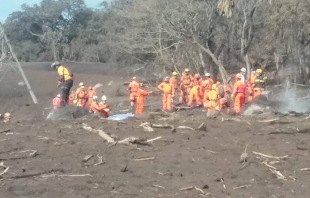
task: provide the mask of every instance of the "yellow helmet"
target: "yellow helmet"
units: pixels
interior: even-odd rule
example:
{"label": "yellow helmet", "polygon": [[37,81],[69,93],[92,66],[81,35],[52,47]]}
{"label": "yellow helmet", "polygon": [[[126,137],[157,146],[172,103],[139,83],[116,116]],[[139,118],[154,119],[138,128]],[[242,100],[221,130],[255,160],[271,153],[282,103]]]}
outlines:
{"label": "yellow helmet", "polygon": [[177,75],[177,72],[175,72],[171,73],[175,76]]}
{"label": "yellow helmet", "polygon": [[213,84],[212,86],[212,90],[216,90],[217,86],[217,84]]}
{"label": "yellow helmet", "polygon": [[186,67],[185,72],[189,72],[189,69],[187,68]]}
{"label": "yellow helmet", "polygon": [[4,118],[11,118],[11,114],[9,113],[5,113],[4,116]]}
{"label": "yellow helmet", "polygon": [[260,68],[256,70],[256,73],[261,74],[262,74],[262,68],[261,70]]}
{"label": "yellow helmet", "polygon": [[85,83],[81,82],[80,81],[79,86],[84,86],[84,84]]}

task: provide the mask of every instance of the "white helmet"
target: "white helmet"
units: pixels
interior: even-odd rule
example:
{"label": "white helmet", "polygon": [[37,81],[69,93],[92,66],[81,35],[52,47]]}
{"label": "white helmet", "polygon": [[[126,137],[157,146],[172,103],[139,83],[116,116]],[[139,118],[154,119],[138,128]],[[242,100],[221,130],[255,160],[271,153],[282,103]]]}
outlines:
{"label": "white helmet", "polygon": [[104,95],[105,96],[102,96],[101,100],[104,101],[108,100],[106,99],[108,98]]}
{"label": "white helmet", "polygon": [[209,73],[205,73],[205,77],[210,77],[212,75]]}
{"label": "white helmet", "polygon": [[96,95],[92,97],[94,99],[92,100],[97,100],[97,96]]}
{"label": "white helmet", "polygon": [[60,66],[60,63],[58,62],[54,62],[53,64],[52,62],[51,68],[55,68],[56,66]]}
{"label": "white helmet", "polygon": [[61,98],[61,95],[59,94],[56,95],[58,96],[56,97]]}
{"label": "white helmet", "polygon": [[246,72],[246,68],[243,67],[243,69],[242,67],[240,71],[245,73]]}
{"label": "white helmet", "polygon": [[85,89],[85,86],[81,86],[82,89]]}

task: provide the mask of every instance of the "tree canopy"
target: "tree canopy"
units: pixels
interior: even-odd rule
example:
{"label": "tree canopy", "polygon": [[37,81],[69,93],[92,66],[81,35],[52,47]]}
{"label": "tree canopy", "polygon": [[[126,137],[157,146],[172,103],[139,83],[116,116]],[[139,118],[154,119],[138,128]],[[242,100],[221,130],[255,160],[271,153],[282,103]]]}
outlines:
{"label": "tree canopy", "polygon": [[260,67],[266,68],[270,65],[293,67],[306,81],[309,71],[308,64],[310,56],[310,28],[309,24],[310,16],[308,9],[310,5],[310,0],[291,1],[287,0],[278,1],[266,0],[127,0],[117,0],[101,3],[98,9],[91,9],[86,6],[83,0],[42,0],[40,4],[32,6],[24,4],[21,11],[13,12],[7,19],[4,25],[7,34],[21,61],[52,61],[56,60],[69,61],[110,62],[129,65],[136,64],[145,64],[150,62],[168,72],[174,70],[179,71],[187,67],[192,68],[193,71],[202,73],[207,71],[215,75],[219,73],[224,81],[228,82],[229,78],[225,70],[229,69],[236,70],[246,66],[249,70]]}

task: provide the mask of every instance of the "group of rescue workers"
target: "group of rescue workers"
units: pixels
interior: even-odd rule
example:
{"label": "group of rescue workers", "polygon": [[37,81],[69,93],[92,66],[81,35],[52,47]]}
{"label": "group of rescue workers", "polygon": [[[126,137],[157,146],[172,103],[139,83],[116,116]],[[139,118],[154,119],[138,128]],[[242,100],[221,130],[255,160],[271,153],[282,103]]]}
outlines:
{"label": "group of rescue workers", "polygon": [[[251,72],[250,78],[246,78],[246,69],[242,68],[239,73],[235,76],[235,81],[232,91],[228,84],[223,84],[219,81],[215,82],[211,77],[210,73],[205,73],[205,79],[202,79],[199,74],[192,75],[189,69],[185,69],[180,78],[178,78],[178,72],[173,72],[171,77],[165,77],[163,82],[159,84],[157,88],[162,92],[162,109],[165,111],[171,111],[175,96],[179,91],[179,103],[186,103],[188,107],[192,107],[194,103],[209,110],[212,109],[221,110],[226,109],[226,113],[230,113],[231,103],[232,99],[234,102],[234,114],[240,114],[247,96],[247,102],[250,103],[265,90],[267,78],[263,75],[263,71],[260,68]],[[67,68],[63,66],[58,62],[56,62],[51,65],[52,68],[56,69],[60,77],[58,84],[62,89],[62,94],[53,99],[53,105],[54,109],[67,104],[72,105],[76,105],[86,109],[87,102],[91,113],[99,113],[105,118],[109,116],[110,108],[106,101],[106,96],[103,96],[99,104],[96,91],[91,85],[86,91],[83,83],[80,83],[78,89],[70,94],[70,90],[73,84],[73,76]],[[142,114],[144,110],[144,98],[153,92],[143,90],[144,84],[138,82],[136,77],[133,77],[132,81],[128,86],[130,105],[132,108],[136,107],[135,114]]]}
{"label": "group of rescue workers", "polygon": [[[252,71],[250,77],[246,80],[246,69],[242,68],[239,73],[235,76],[235,82],[232,90],[228,85],[223,84],[219,81],[215,82],[211,77],[210,73],[205,73],[205,79],[202,79],[199,74],[191,75],[189,69],[185,69],[179,80],[177,72],[173,72],[171,77],[165,77],[163,82],[156,87],[162,92],[162,109],[165,111],[171,111],[176,93],[179,91],[179,104],[186,103],[188,107],[192,107],[195,101],[197,106],[203,107],[209,110],[212,109],[220,110],[226,109],[226,113],[230,113],[231,101],[232,99],[234,102],[234,114],[240,114],[247,96],[247,102],[250,103],[265,90],[267,77],[263,75],[262,69],[259,69]],[[130,92],[130,103],[133,108],[136,103],[136,109],[135,114],[139,114],[143,113],[144,105],[144,98],[153,92],[143,91],[143,83],[138,83],[136,77],[133,77],[132,81],[127,88]]]}

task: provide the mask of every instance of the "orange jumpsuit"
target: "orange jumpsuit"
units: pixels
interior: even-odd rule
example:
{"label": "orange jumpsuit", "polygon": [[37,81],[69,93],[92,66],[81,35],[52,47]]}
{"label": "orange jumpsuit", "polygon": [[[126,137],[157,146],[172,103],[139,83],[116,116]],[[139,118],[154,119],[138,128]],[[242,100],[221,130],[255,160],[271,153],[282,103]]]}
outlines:
{"label": "orange jumpsuit", "polygon": [[190,84],[191,84],[193,80],[193,76],[191,74],[183,73],[181,78],[180,89],[180,95],[179,102],[181,103],[185,102],[186,96],[190,91]]}
{"label": "orange jumpsuit", "polygon": [[193,103],[194,99],[195,100],[197,105],[200,106],[201,106],[202,102],[201,103],[202,90],[201,85],[202,87],[202,81],[199,77],[199,79],[194,79],[191,84],[191,88],[192,87],[190,91],[188,102],[188,106],[191,107]]}
{"label": "orange jumpsuit", "polygon": [[137,104],[135,114],[142,114],[144,110],[144,98],[150,94],[152,92],[149,92],[145,91],[140,88],[139,88],[137,92]]}
{"label": "orange jumpsuit", "polygon": [[61,98],[57,97],[56,96],[53,100],[53,109],[57,109],[60,105],[62,101]]}
{"label": "orange jumpsuit", "polygon": [[130,92],[130,103],[131,107],[133,107],[136,101],[137,97],[137,92],[140,87],[138,82],[134,80],[129,84],[128,89]]}
{"label": "orange jumpsuit", "polygon": [[246,91],[246,85],[241,80],[237,80],[234,85],[233,91],[234,105],[234,110],[235,114],[240,114],[242,110],[242,107],[244,102]]}
{"label": "orange jumpsuit", "polygon": [[[230,99],[229,94],[231,94],[231,89],[226,85],[220,85],[217,87],[217,91],[218,93],[220,98],[219,101],[219,108],[220,112],[223,108],[226,108],[227,109],[227,113],[231,112],[230,111]],[[225,94],[222,98],[220,95],[219,91],[220,87],[222,87],[224,91]]]}
{"label": "orange jumpsuit", "polygon": [[172,87],[172,95],[174,96],[179,85],[179,81],[177,77],[176,76],[172,76],[169,81]]}
{"label": "orange jumpsuit", "polygon": [[75,97],[75,93],[73,90],[69,96],[68,104],[71,105],[73,104],[73,101]]}
{"label": "orange jumpsuit", "polygon": [[92,110],[90,108],[91,104],[93,101],[93,96],[97,95],[96,90],[95,90],[91,87],[89,87],[88,90],[87,96],[88,96],[89,110]]}
{"label": "orange jumpsuit", "polygon": [[213,84],[214,84],[214,82],[212,78],[208,78],[202,82],[202,87],[203,101],[204,107],[207,108],[206,106],[207,106],[209,94],[208,94],[211,89]]}
{"label": "orange jumpsuit", "polygon": [[87,94],[85,90],[86,89],[84,89],[80,87],[79,87],[75,93],[77,99],[77,103],[76,105],[81,107],[84,108],[86,107],[86,102]]}
{"label": "orange jumpsuit", "polygon": [[253,102],[254,96],[254,88],[255,74],[253,73],[251,73],[250,78],[248,80],[248,93],[249,91],[248,101],[249,103]]}
{"label": "orange jumpsuit", "polygon": [[163,110],[166,111],[168,110],[169,111],[173,108],[171,107],[172,103],[172,87],[169,82],[170,81],[164,81],[166,82],[162,82],[159,86],[158,84],[158,89],[162,91],[163,92],[162,95]]}
{"label": "orange jumpsuit", "polygon": [[100,110],[101,111],[99,111],[102,117],[105,118],[109,117],[110,111],[110,106],[105,102],[106,103],[100,102],[99,104]]}

